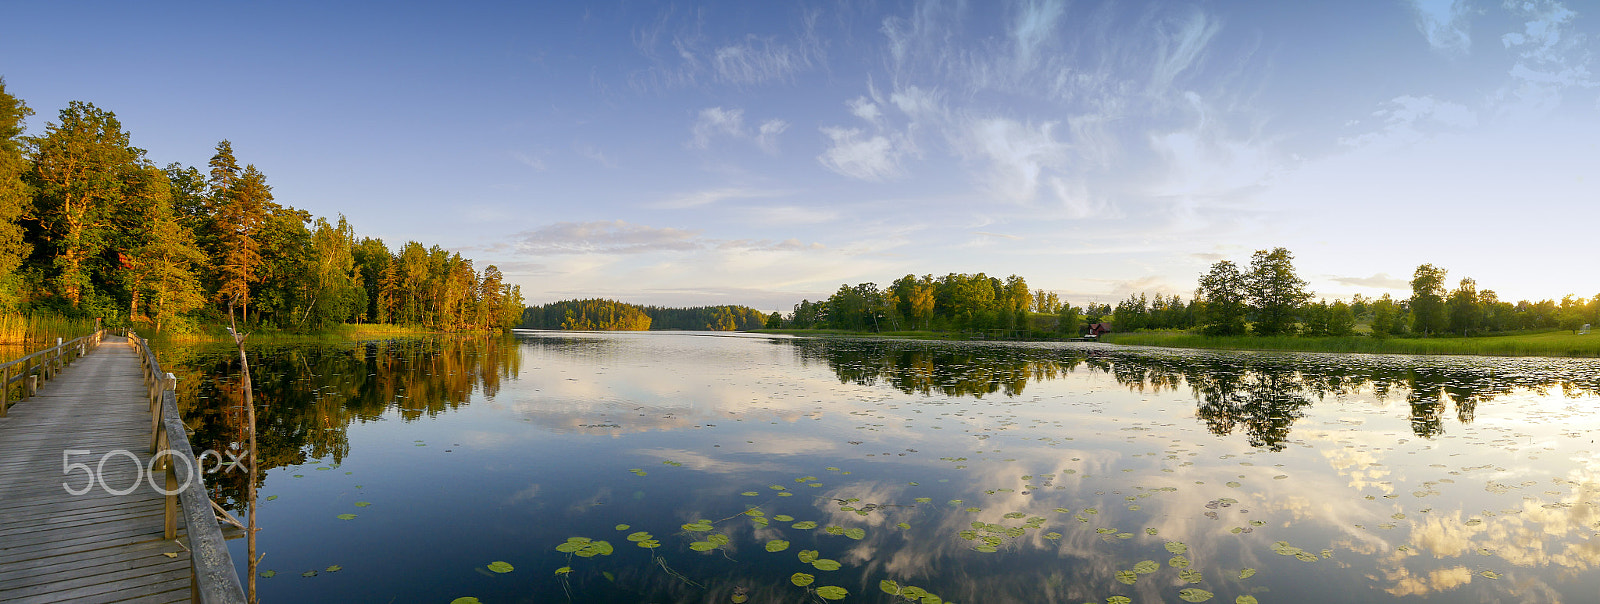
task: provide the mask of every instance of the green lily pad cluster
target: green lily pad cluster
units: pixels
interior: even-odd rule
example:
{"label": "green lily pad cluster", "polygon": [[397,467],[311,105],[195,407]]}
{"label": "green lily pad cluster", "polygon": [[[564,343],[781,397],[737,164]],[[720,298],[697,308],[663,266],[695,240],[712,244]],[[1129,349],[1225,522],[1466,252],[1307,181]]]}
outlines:
{"label": "green lily pad cluster", "polygon": [[941,597],[922,588],[909,585],[903,586],[892,580],[881,580],[879,586],[883,592],[892,596],[897,596],[911,602],[916,602],[920,604],[942,604],[946,603]]}
{"label": "green lily pad cluster", "polygon": [[558,552],[573,554],[582,557],[593,557],[599,555],[611,555],[614,550],[610,543],[602,540],[593,540],[587,537],[569,537],[567,541],[555,547]]}

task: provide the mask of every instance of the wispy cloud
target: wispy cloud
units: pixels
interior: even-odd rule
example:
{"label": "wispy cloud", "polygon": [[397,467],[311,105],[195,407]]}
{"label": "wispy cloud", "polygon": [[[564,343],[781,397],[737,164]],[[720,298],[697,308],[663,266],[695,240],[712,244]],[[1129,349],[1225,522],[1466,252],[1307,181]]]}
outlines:
{"label": "wispy cloud", "polygon": [[574,144],[574,151],[580,156],[598,163],[608,168],[618,168],[617,164],[602,151],[598,148],[591,144],[584,143]]}
{"label": "wispy cloud", "polygon": [[1056,138],[1055,131],[1059,123],[1051,122],[1035,125],[1004,118],[985,118],[969,121],[962,150],[986,166],[983,179],[992,193],[1008,201],[1030,201],[1034,199],[1039,188],[1041,176],[1048,170],[1058,169],[1067,160],[1067,145]]}
{"label": "wispy cloud", "polygon": [[684,209],[701,207],[732,199],[750,199],[779,197],[790,195],[790,191],[776,190],[766,190],[732,187],[723,187],[680,194],[646,206],[658,209]]}
{"label": "wispy cloud", "polygon": [[680,12],[674,8],[665,9],[658,18],[633,33],[634,46],[650,64],[648,68],[634,73],[629,79],[636,87],[649,88],[697,86],[714,82],[742,86],[792,82],[797,75],[816,68],[826,62],[825,48],[815,32],[816,14],[808,13],[801,16],[802,31],[788,35],[765,35],[749,33],[714,41],[704,30],[706,8]]}
{"label": "wispy cloud", "polygon": [[511,155],[517,162],[542,173],[548,168],[543,158],[544,157],[531,155],[520,152],[513,152]]}
{"label": "wispy cloud", "polygon": [[515,246],[520,252],[538,254],[633,254],[654,252],[694,250],[705,246],[699,238],[700,231],[653,227],[616,220],[587,222],[560,222],[513,236]]}
{"label": "wispy cloud", "polygon": [[877,181],[891,180],[902,175],[899,163],[901,154],[887,136],[881,135],[869,135],[857,128],[823,127],[820,131],[830,139],[832,145],[816,159],[825,167],[842,175],[862,180]]}
{"label": "wispy cloud", "polygon": [[1467,0],[1410,0],[1409,4],[1414,14],[1416,27],[1426,38],[1432,49],[1448,56],[1464,56],[1469,54],[1471,46],[1470,27],[1470,19],[1474,14]]}
{"label": "wispy cloud", "polygon": [[743,109],[726,109],[719,106],[703,109],[699,114],[692,128],[692,138],[687,144],[690,148],[706,149],[710,144],[712,139],[717,136],[741,137],[746,135],[743,122]]}
{"label": "wispy cloud", "polygon": [[1330,280],[1346,285],[1372,288],[1398,290],[1406,290],[1410,289],[1410,283],[1403,279],[1392,277],[1386,273],[1378,273],[1368,277],[1331,277]]}
{"label": "wispy cloud", "polygon": [[788,123],[780,119],[770,119],[762,122],[754,134],[745,126],[743,109],[737,108],[726,109],[720,106],[701,110],[691,128],[691,139],[685,143],[686,147],[697,149],[708,149],[715,138],[724,137],[740,140],[751,140],[766,153],[774,154],[778,153],[778,138],[788,127]]}
{"label": "wispy cloud", "polygon": [[794,75],[813,67],[814,49],[803,46],[780,43],[773,38],[750,35],[740,42],[719,47],[712,54],[711,62],[720,81],[737,84],[759,84],[777,81],[791,81]]}
{"label": "wispy cloud", "polygon": [[1566,90],[1575,87],[1590,89],[1600,86],[1589,69],[1592,58],[1585,35],[1573,30],[1577,14],[1560,2],[1552,0],[1536,0],[1525,2],[1508,2],[1507,7],[1513,15],[1527,20],[1522,31],[1507,33],[1501,37],[1503,45],[1517,56],[1517,62],[1509,71],[1513,83],[1499,93],[1500,99],[1508,101],[1501,111],[1516,117],[1542,116],[1549,113],[1561,104]]}
{"label": "wispy cloud", "polygon": [[1355,147],[1374,145],[1387,147],[1414,143],[1425,137],[1427,132],[1442,129],[1460,129],[1475,126],[1478,122],[1476,113],[1464,105],[1437,99],[1431,96],[1417,97],[1406,95],[1394,99],[1385,104],[1384,108],[1373,113],[1374,117],[1383,119],[1384,125],[1381,129],[1356,136],[1339,139],[1342,144]]}

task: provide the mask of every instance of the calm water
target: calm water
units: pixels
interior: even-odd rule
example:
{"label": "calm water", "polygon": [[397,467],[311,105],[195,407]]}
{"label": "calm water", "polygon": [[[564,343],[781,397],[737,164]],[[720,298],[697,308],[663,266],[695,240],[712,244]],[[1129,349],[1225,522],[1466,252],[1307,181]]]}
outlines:
{"label": "calm water", "polygon": [[[261,590],[266,601],[539,602],[813,602],[845,592],[845,602],[905,601],[884,590],[916,588],[956,602],[1237,602],[1583,602],[1600,601],[1600,444],[1600,362],[1581,360],[1181,352],[1086,345],[937,343],[771,338],[679,333],[530,333],[514,337],[255,347],[264,476],[260,485]],[[232,356],[223,346],[169,351],[198,447],[222,448],[239,438]],[[244,481],[234,474],[215,483],[216,497],[236,502]],[[245,541],[231,541],[242,573]]]}

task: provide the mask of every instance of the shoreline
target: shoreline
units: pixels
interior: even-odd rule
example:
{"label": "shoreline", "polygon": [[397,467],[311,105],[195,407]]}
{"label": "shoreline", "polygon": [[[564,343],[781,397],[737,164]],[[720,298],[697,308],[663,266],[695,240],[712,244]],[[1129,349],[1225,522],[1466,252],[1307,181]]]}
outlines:
{"label": "shoreline", "polygon": [[[1574,358],[1600,358],[1600,333],[1576,334],[1566,331],[1548,331],[1487,336],[1410,338],[1402,337],[1379,339],[1364,336],[1328,337],[1272,336],[1207,336],[1188,332],[1152,332],[1109,333],[1097,341],[1114,345],[1218,350],[1382,354],[1497,356],[1540,356]],[[943,332],[859,332],[843,330],[762,329],[749,332],[800,337],[876,337],[890,339],[973,341],[1068,342],[1082,340],[1065,338],[1055,339],[990,340]]]}

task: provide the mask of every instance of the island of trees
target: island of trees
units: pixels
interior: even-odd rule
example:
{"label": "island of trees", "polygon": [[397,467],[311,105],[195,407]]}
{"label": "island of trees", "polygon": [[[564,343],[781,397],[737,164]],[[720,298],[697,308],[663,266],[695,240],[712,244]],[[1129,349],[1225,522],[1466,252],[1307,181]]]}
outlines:
{"label": "island of trees", "polygon": [[40,314],[105,320],[108,325],[148,325],[152,330],[186,331],[225,322],[230,302],[246,326],[310,331],[344,323],[388,323],[444,330],[504,329],[515,325],[522,316],[521,293],[492,265],[477,271],[471,260],[438,247],[412,241],[393,249],[379,239],[358,236],[342,215],[332,222],[276,201],[266,175],[254,165],[240,162],[229,140],[218,142],[205,170],[173,163],[157,168],[133,142],[113,112],[83,102],[73,101],[37,137],[24,136],[24,120],[34,112],[22,101],[7,93],[0,79],[0,315]]}
{"label": "island of trees", "polygon": [[744,306],[710,306],[679,308],[635,305],[608,299],[586,299],[582,300],[569,300],[528,307],[523,313],[520,327],[531,329],[611,331],[678,330],[696,330],[725,331],[758,329],[765,324],[766,316],[759,310]]}

